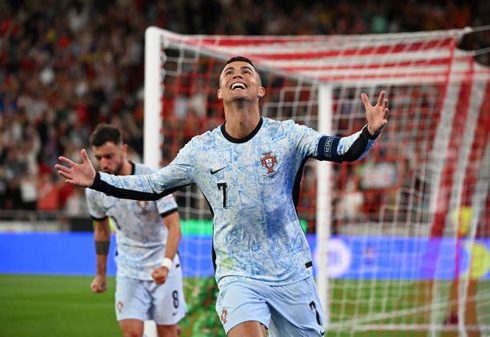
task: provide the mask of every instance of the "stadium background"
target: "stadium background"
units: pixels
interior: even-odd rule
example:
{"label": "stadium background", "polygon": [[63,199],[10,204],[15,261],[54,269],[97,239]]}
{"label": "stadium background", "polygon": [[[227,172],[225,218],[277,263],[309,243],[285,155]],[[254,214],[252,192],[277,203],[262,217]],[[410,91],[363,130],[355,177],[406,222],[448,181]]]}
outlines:
{"label": "stadium background", "polygon": [[[374,1],[360,2],[310,2],[306,4],[293,1],[148,1],[43,1],[7,1],[0,4],[0,228],[5,232],[90,232],[91,226],[82,190],[64,184],[52,169],[59,155],[77,159],[79,148],[88,146],[88,136],[98,122],[113,122],[125,131],[124,137],[131,150],[131,158],[141,162],[143,137],[143,53],[145,28],[152,25],[187,34],[270,35],[353,34],[421,31],[480,26],[490,23],[490,4],[483,1],[441,1],[430,4],[419,1],[394,1],[381,5]],[[35,251],[25,240],[16,244],[17,250],[2,246],[10,260],[1,262],[0,279],[6,292],[9,288],[4,285],[11,283],[8,266],[24,259],[34,261]],[[466,48],[481,48],[490,45],[490,35],[480,34],[472,39],[464,41]],[[0,332],[18,330],[2,313],[0,317]],[[19,298],[11,293],[0,306],[13,308]],[[69,246],[53,248],[52,254],[59,256],[70,250]],[[42,274],[32,262],[33,269],[21,271],[26,274]],[[79,247],[93,255],[92,242],[87,239],[87,247]],[[107,323],[116,326],[113,314],[108,310]],[[479,58],[479,63],[490,64],[487,53]],[[85,290],[88,302],[92,294],[87,290],[91,278],[87,278]],[[109,309],[113,308],[110,296],[105,298]],[[38,245],[49,244],[49,240],[42,239]],[[315,233],[315,228],[308,228],[308,233]],[[16,238],[26,239],[27,235]],[[67,259],[66,264],[74,262]]]}

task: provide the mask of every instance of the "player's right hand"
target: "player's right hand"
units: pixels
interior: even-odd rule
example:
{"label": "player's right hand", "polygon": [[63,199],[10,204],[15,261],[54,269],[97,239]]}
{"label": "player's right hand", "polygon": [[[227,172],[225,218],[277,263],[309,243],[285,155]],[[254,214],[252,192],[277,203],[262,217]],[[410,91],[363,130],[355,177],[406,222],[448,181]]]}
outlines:
{"label": "player's right hand", "polygon": [[169,271],[167,267],[162,267],[155,269],[152,274],[152,278],[153,278],[156,284],[160,285],[164,283],[165,283],[168,276]]}
{"label": "player's right hand", "polygon": [[81,155],[83,162],[82,164],[78,164],[67,158],[62,156],[59,157],[59,160],[68,166],[57,164],[56,163],[55,167],[58,171],[59,175],[65,178],[66,182],[73,185],[77,185],[83,187],[91,187],[94,183],[96,172],[91,162],[85,149],[81,149]]}
{"label": "player's right hand", "polygon": [[93,292],[96,293],[102,293],[106,291],[107,289],[107,278],[103,276],[96,276],[92,282],[90,287]]}

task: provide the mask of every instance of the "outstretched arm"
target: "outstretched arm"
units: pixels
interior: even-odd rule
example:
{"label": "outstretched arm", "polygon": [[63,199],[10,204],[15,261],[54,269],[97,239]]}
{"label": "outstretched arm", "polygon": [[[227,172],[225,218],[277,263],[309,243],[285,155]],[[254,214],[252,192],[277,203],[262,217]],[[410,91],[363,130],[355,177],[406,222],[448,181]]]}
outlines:
{"label": "outstretched arm", "polygon": [[85,149],[81,149],[81,155],[83,162],[82,164],[78,164],[67,158],[62,156],[59,157],[60,162],[65,163],[68,167],[58,164],[54,165],[60,175],[64,178],[66,183],[83,187],[90,187],[93,185],[96,174],[96,172],[91,162]]}
{"label": "outstretched arm", "polygon": [[377,103],[374,107],[370,104],[368,96],[364,93],[361,94],[361,98],[364,104],[366,111],[366,115],[368,122],[368,130],[371,135],[375,136],[379,135],[384,126],[388,123],[388,111],[389,113],[388,105],[388,101],[385,97],[386,92],[382,91],[378,98]]}
{"label": "outstretched arm", "polygon": [[381,131],[388,122],[388,99],[385,98],[385,91],[381,91],[375,106],[371,105],[366,94],[362,92],[361,97],[365,107],[368,124],[360,131],[345,137],[339,137],[323,136],[318,143],[318,154],[315,158],[322,160],[327,160],[339,163],[346,161],[350,162],[362,159],[371,148]]}

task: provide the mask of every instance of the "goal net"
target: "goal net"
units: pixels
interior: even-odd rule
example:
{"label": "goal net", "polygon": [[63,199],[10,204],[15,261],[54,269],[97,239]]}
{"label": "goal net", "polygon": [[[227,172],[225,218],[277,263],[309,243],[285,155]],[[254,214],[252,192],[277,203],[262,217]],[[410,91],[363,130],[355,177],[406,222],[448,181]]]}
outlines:
{"label": "goal net", "polygon": [[[146,31],[145,64],[145,124],[144,161],[155,168],[168,164],[182,146],[194,136],[220,125],[224,120],[223,108],[217,97],[218,78],[227,58],[238,55],[252,58],[261,75],[267,95],[261,100],[261,115],[279,120],[291,119],[329,135],[346,136],[360,130],[366,122],[365,112],[360,96],[364,91],[374,103],[381,90],[386,90],[390,109],[389,123],[371,152],[361,162],[336,164],[311,160],[306,164],[297,211],[314,255],[314,273],[326,313],[328,336],[375,335],[417,335],[421,332],[435,337],[448,330],[463,336],[490,332],[490,123],[490,70],[475,61],[472,53],[459,49],[457,44],[470,29],[397,34],[332,36],[264,36],[260,37],[185,35],[151,27]],[[194,185],[176,192],[184,234],[180,248],[189,312],[183,327],[185,335],[214,336],[224,335],[214,308],[217,290],[213,277],[212,250],[212,217],[204,197]]]}

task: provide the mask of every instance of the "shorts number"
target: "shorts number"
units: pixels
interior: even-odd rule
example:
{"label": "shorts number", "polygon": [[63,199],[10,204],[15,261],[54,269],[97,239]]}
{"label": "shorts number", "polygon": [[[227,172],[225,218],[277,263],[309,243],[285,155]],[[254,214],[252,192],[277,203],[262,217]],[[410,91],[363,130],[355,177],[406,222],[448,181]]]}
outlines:
{"label": "shorts number", "polygon": [[173,302],[174,308],[178,308],[179,306],[179,299],[178,290],[177,292],[176,290],[172,292]]}
{"label": "shorts number", "polygon": [[315,302],[313,300],[309,305],[310,309],[315,311],[316,315],[316,319],[319,326],[320,325],[321,327],[322,323],[321,319],[320,314],[317,309],[316,306]]}

